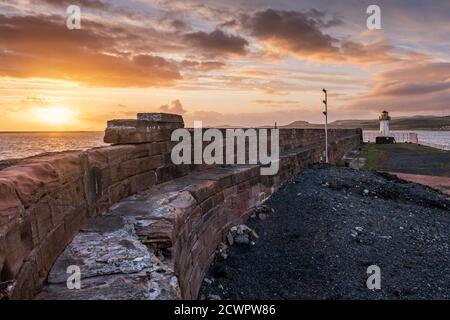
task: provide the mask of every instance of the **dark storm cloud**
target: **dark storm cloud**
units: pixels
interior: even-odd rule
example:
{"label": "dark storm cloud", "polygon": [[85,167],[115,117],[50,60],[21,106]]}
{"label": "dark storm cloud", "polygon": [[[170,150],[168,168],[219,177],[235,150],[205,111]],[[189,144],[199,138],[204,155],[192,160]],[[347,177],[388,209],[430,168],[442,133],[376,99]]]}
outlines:
{"label": "dark storm cloud", "polygon": [[279,11],[271,9],[263,11],[257,12],[251,16],[243,15],[241,22],[243,27],[251,32],[252,35],[259,39],[280,44],[285,48],[293,52],[306,54],[322,52],[323,53],[335,53],[339,50],[335,45],[339,40],[325,34],[320,29],[322,18],[311,18],[305,13],[294,11]]}
{"label": "dark storm cloud", "polygon": [[226,33],[219,29],[217,29],[209,33],[201,31],[197,32],[188,33],[184,35],[184,39],[193,46],[196,47],[193,49],[200,49],[204,54],[213,56],[216,55],[245,55],[247,52],[246,48],[249,44],[247,40],[241,37],[234,35]]}
{"label": "dark storm cloud", "polygon": [[296,57],[334,63],[345,63],[364,64],[387,63],[396,61],[398,60],[389,53],[394,48],[380,41],[369,44],[365,44],[354,41],[342,40],[325,33],[324,29],[343,24],[342,20],[336,17],[327,21],[325,13],[314,9],[305,12],[297,11],[285,11],[270,9],[263,11],[259,11],[251,15],[242,15],[240,21],[242,29],[248,32],[254,37],[274,50],[296,56]]}

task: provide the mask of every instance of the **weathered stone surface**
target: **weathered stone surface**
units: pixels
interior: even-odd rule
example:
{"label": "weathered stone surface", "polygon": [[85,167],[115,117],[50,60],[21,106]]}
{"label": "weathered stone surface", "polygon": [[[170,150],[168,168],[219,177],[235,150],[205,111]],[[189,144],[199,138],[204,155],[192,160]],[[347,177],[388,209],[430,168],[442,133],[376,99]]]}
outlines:
{"label": "weathered stone surface", "polygon": [[165,141],[170,140],[172,129],[159,129],[145,128],[123,127],[112,127],[106,129],[105,132],[104,142],[114,144],[131,144],[152,142]]}
{"label": "weathered stone surface", "polygon": [[27,207],[36,202],[46,193],[48,193],[54,190],[59,186],[61,181],[59,176],[51,162],[44,162],[42,163],[31,163],[10,167],[0,171],[0,179],[6,179],[12,182],[23,204]]}
{"label": "weathered stone surface", "polygon": [[[276,190],[285,179],[302,169],[306,164],[320,160],[323,134],[316,130],[280,130],[280,142],[285,153],[281,157],[280,173],[276,176],[259,176],[259,166],[231,166],[224,168],[202,165],[175,166],[170,161],[170,152],[174,142],[170,141],[171,128],[182,126],[179,116],[167,117],[162,115],[132,122],[133,130],[142,135],[139,143],[96,148],[85,151],[48,154],[14,162],[0,171],[0,284],[0,291],[4,290],[9,298],[29,298],[41,287],[56,259],[76,234],[88,217],[103,214],[120,217],[132,232],[126,235],[116,231],[96,231],[87,227],[78,236],[84,235],[87,243],[91,243],[90,252],[87,248],[74,250],[79,259],[91,267],[91,276],[85,279],[87,288],[83,297],[94,295],[96,286],[100,293],[95,297],[108,297],[107,289],[101,285],[101,278],[119,290],[121,283],[124,288],[124,296],[132,297],[125,287],[139,291],[143,272],[149,278],[147,284],[154,289],[145,296],[151,298],[175,296],[180,294],[174,287],[178,277],[183,298],[195,298],[198,283],[193,283],[202,277],[218,243],[224,240],[230,227],[244,222],[251,207],[260,203]],[[333,162],[361,141],[361,132],[357,130],[330,130],[330,157]],[[146,249],[150,257],[150,265],[140,270],[132,268],[137,261],[126,264],[133,256],[126,252],[127,242],[115,242],[121,237],[132,237],[131,243]],[[162,276],[152,269],[155,253],[164,252]],[[150,139],[156,130],[157,142],[148,142],[147,129],[149,121],[160,128],[150,128]],[[124,259],[111,259],[111,265],[95,261],[110,261],[106,258],[113,255]],[[63,286],[63,283],[53,283],[49,287]],[[108,296],[119,298],[120,292],[116,291],[117,295],[112,293]],[[142,193],[125,199],[136,192]],[[131,273],[122,273],[121,268]],[[108,272],[120,272],[113,274],[104,274]]]}
{"label": "weathered stone surface", "polygon": [[87,228],[78,234],[65,250],[63,254],[58,258],[48,277],[48,283],[62,283],[67,281],[68,275],[66,272],[68,266],[73,265],[78,265],[81,270],[81,274],[82,278],[89,278],[102,275],[107,275],[121,273],[125,274],[130,273],[137,273],[150,266],[150,256],[145,246],[141,244],[133,234],[132,226],[128,225],[123,221],[119,221],[121,218],[100,217],[90,223]]}
{"label": "weathered stone surface", "polygon": [[139,120],[143,120],[161,123],[177,123],[185,125],[183,119],[181,115],[172,114],[164,113],[138,113],[137,115],[137,119]]}
{"label": "weathered stone surface", "polygon": [[166,122],[158,121],[143,119],[133,120],[135,119],[118,119],[116,120],[111,120],[107,122],[107,129],[122,128],[126,128],[142,130],[147,130],[152,129],[156,130],[165,129],[176,129],[182,127],[182,122]]}
{"label": "weathered stone surface", "polygon": [[65,285],[57,284],[48,285],[36,298],[42,300],[139,300],[168,300],[180,298],[177,284],[177,280],[175,276],[168,276],[155,271],[145,271],[133,274],[121,274],[107,275],[84,279],[82,281],[82,286],[81,290],[69,290]]}
{"label": "weathered stone surface", "polygon": [[[180,296],[177,279],[171,266],[164,263],[154,256],[153,251],[146,246],[148,240],[169,241],[170,247],[172,238],[171,229],[175,222],[175,215],[179,208],[189,208],[195,200],[187,193],[175,193],[150,195],[146,198],[131,198],[118,204],[106,215],[90,219],[56,262],[51,271],[48,278],[49,285],[39,297],[43,299],[53,298],[64,299],[174,299]],[[66,289],[63,284],[68,280],[66,270],[69,265],[78,265],[81,269],[84,287],[76,292]],[[110,291],[104,288],[105,282],[112,287]]]}
{"label": "weathered stone surface", "polygon": [[23,213],[24,209],[22,204],[17,195],[13,182],[7,179],[0,178],[0,238],[2,234],[2,229],[4,229],[11,223],[18,220]]}
{"label": "weathered stone surface", "polygon": [[184,127],[183,120],[181,116],[171,114],[149,113],[145,113],[143,114],[138,114],[138,120],[131,119],[115,120],[108,121],[104,139],[105,143],[118,144],[132,144],[149,142],[170,141],[171,134],[173,130]]}
{"label": "weathered stone surface", "polygon": [[[48,279],[49,284],[37,298],[42,299],[174,299],[179,297],[178,286],[176,279],[170,267],[163,264],[143,243],[139,241],[135,233],[133,225],[126,221],[126,217],[107,215],[89,220],[82,230],[74,239],[57,260],[50,273]],[[67,290],[66,283],[68,278],[67,269],[71,265],[78,265],[81,270],[81,290]]]}

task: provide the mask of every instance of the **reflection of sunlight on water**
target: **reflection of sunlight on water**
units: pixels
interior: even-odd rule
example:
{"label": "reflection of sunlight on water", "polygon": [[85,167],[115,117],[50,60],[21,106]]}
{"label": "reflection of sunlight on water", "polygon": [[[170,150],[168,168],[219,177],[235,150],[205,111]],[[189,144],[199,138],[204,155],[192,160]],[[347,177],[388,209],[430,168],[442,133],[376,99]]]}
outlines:
{"label": "reflection of sunlight on water", "polygon": [[[431,131],[413,130],[409,131],[391,130],[392,133],[407,133],[412,132],[418,134],[419,143],[428,144],[434,144],[444,146],[450,149],[450,131]],[[375,135],[379,131],[371,130],[363,130],[371,135]]]}
{"label": "reflection of sunlight on water", "polygon": [[104,132],[50,132],[48,133],[0,133],[0,160],[18,158],[22,158],[46,152],[57,152],[67,150],[81,150],[98,146],[104,145],[103,140]]}

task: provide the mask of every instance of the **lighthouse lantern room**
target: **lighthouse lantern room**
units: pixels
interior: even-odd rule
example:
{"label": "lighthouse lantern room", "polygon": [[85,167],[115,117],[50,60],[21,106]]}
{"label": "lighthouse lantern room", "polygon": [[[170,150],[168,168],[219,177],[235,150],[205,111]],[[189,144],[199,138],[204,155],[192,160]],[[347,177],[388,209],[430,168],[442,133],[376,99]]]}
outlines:
{"label": "lighthouse lantern room", "polygon": [[388,112],[387,111],[383,111],[379,117],[380,125],[380,136],[376,137],[376,143],[395,143],[395,138],[390,136],[389,126],[389,122],[391,119]]}

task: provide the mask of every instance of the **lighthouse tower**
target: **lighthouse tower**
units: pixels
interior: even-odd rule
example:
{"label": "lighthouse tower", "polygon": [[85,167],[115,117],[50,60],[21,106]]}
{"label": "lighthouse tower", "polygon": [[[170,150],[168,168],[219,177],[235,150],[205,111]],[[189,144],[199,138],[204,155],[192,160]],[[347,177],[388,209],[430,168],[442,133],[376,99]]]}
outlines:
{"label": "lighthouse tower", "polygon": [[390,136],[389,135],[389,122],[391,118],[388,113],[387,111],[383,111],[380,116],[379,118],[380,124],[380,132],[381,136],[386,137]]}

